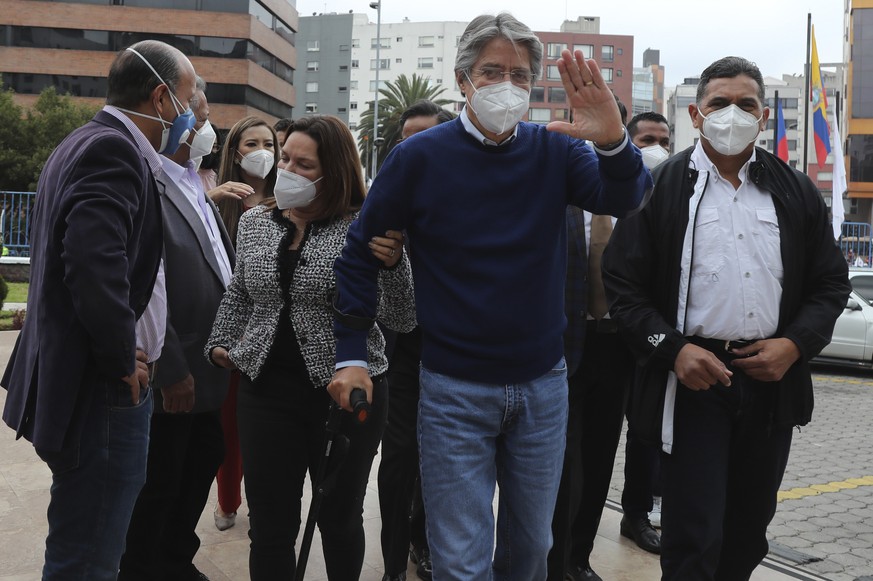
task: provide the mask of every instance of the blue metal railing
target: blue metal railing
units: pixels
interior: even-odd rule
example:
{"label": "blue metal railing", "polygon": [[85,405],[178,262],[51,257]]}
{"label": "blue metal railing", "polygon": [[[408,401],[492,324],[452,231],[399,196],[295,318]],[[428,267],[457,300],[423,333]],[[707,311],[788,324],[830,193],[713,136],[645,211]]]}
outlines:
{"label": "blue metal railing", "polygon": [[[859,256],[869,267],[873,248],[871,245],[871,224],[867,223],[843,222],[839,244],[844,256],[846,256],[851,266]],[[851,250],[851,260],[849,253]]]}
{"label": "blue metal railing", "polygon": [[8,252],[8,256],[29,256],[29,224],[35,193],[31,192],[18,192],[0,191],[0,239]]}

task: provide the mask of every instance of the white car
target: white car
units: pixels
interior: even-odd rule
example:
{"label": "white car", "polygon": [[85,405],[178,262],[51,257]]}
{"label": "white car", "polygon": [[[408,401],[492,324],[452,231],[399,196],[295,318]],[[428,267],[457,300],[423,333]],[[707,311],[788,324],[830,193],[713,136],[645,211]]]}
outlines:
{"label": "white car", "polygon": [[849,276],[852,287],[846,306],[836,323],[831,342],[823,349],[815,361],[823,363],[845,365],[862,368],[873,368],[873,268],[849,268]]}

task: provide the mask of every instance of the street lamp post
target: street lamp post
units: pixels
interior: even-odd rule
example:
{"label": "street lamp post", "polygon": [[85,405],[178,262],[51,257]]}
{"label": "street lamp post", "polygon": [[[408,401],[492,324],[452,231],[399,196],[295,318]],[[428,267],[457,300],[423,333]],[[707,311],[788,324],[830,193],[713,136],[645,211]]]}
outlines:
{"label": "street lamp post", "polygon": [[372,150],[372,162],[371,177],[375,178],[378,166],[378,149],[379,138],[378,134],[379,114],[379,76],[381,65],[380,55],[381,43],[381,34],[380,30],[381,24],[381,0],[370,2],[369,7],[377,10],[377,28],[376,51],[375,97],[374,102],[374,118]]}

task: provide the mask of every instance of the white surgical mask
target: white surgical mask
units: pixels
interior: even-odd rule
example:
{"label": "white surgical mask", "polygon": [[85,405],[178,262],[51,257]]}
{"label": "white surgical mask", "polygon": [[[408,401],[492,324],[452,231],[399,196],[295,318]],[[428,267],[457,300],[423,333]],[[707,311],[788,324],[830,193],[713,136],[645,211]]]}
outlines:
{"label": "white surgical mask", "polygon": [[290,171],[278,169],[276,183],[274,189],[274,198],[279,209],[297,208],[306,206],[314,200],[317,194],[316,183],[321,180],[324,176],[320,177],[314,181],[311,181],[305,177]]}
{"label": "white surgical mask", "polygon": [[470,101],[470,105],[477,118],[484,128],[496,134],[502,134],[512,129],[517,125],[528,110],[530,95],[528,91],[515,85],[509,81],[484,86],[476,89],[469,77],[470,85],[474,91]]}
{"label": "white surgical mask", "polygon": [[190,145],[190,159],[201,158],[211,152],[216,138],[216,134],[208,119],[200,129],[196,131]]}
{"label": "white surgical mask", "polygon": [[763,116],[756,118],[751,114],[739,108],[734,103],[728,106],[705,115],[698,109],[698,114],[704,119],[702,128],[701,135],[708,140],[715,150],[723,155],[730,156],[739,154],[751,143],[755,140],[760,132],[759,124]]}
{"label": "white surgical mask", "polygon": [[645,166],[650,170],[652,170],[669,157],[669,151],[661,145],[655,144],[641,148],[642,159]]}
{"label": "white surgical mask", "polygon": [[195,158],[191,158],[192,166],[192,167],[195,172],[199,171],[200,168],[203,160],[203,157],[193,157]]}
{"label": "white surgical mask", "polygon": [[251,175],[263,179],[269,174],[274,164],[274,154],[270,151],[264,149],[260,149],[246,154],[242,159],[240,163],[241,168]]}

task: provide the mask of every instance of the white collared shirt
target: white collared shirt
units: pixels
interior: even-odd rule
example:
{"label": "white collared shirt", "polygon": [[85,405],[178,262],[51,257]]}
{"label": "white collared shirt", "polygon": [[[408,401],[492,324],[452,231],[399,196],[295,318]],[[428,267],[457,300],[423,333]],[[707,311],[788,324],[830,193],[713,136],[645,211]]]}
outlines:
{"label": "white collared shirt", "polygon": [[183,167],[165,156],[161,156],[164,172],[168,178],[174,182],[184,194],[187,200],[200,218],[210,242],[213,252],[218,263],[222,278],[225,287],[230,283],[232,271],[227,253],[220,235],[220,231],[214,213],[206,200],[206,195],[199,174],[193,169],[193,165],[190,161]]}
{"label": "white collared shirt", "polygon": [[[147,354],[149,363],[156,361],[160,356],[163,348],[166,330],[167,307],[163,259],[159,265],[158,273],[148,305],[140,318],[136,321],[136,338],[137,348],[142,350]],[[154,148],[145,136],[129,117],[113,106],[105,105],[103,110],[122,122],[131,133],[141,153],[145,159],[153,175],[157,178],[162,170],[161,158]]]}
{"label": "white collared shirt", "polygon": [[772,196],[747,178],[750,164],[756,160],[755,152],[739,171],[740,187],[735,190],[732,184],[721,176],[699,141],[691,157],[692,165],[707,176],[705,191],[698,208],[693,239],[693,250],[686,317],[685,334],[718,339],[760,339],[772,337],[778,326],[783,277],[779,226]]}

